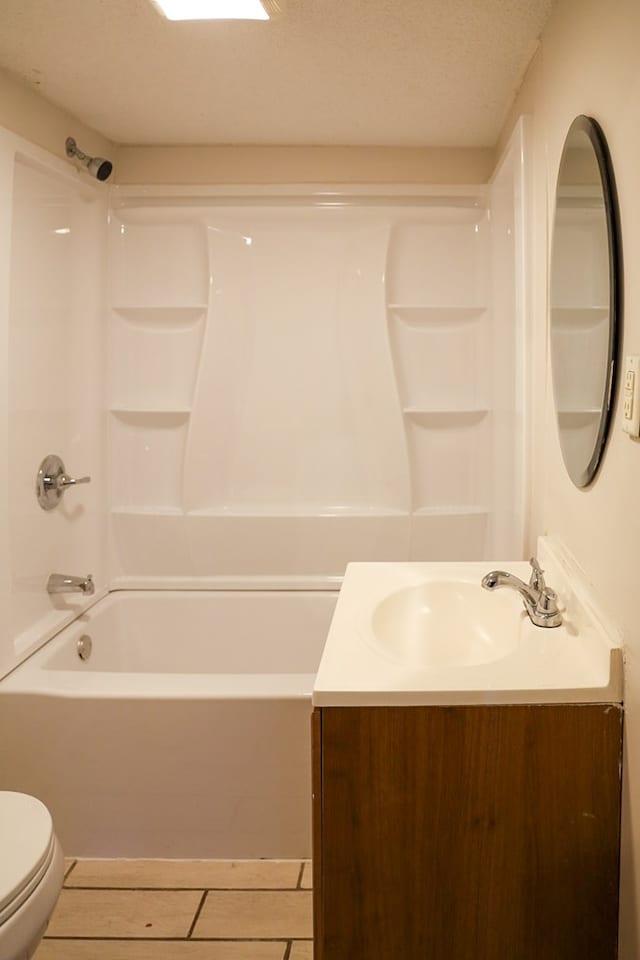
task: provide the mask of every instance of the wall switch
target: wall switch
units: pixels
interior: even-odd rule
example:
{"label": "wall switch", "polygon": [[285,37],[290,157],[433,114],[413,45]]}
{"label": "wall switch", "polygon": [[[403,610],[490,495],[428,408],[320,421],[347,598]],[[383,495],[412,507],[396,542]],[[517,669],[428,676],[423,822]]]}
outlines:
{"label": "wall switch", "polygon": [[640,437],[640,398],[638,389],[640,381],[640,355],[632,355],[625,358],[623,385],[623,430],[633,437]]}

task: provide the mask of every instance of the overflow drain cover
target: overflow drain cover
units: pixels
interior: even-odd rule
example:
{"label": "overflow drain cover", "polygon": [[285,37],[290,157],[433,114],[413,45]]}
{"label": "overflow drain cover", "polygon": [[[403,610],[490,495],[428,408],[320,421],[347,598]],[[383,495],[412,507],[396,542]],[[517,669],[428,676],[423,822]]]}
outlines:
{"label": "overflow drain cover", "polygon": [[80,659],[84,661],[90,658],[92,650],[92,640],[90,636],[84,633],[77,641],[77,652]]}

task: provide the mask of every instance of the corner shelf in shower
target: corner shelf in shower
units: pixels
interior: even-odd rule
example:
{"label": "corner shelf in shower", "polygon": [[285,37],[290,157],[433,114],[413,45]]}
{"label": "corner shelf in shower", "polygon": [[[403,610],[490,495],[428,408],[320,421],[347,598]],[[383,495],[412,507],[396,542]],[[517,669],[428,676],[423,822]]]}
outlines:
{"label": "corner shelf in shower", "polygon": [[208,303],[185,305],[169,305],[165,304],[137,306],[128,306],[116,305],[112,307],[113,312],[121,317],[129,323],[145,327],[151,327],[155,326],[160,330],[173,327],[193,326],[197,324],[208,310]]}
{"label": "corner shelf in shower", "polygon": [[404,409],[409,453],[412,469],[412,490],[413,514],[424,518],[478,516],[488,513],[487,505],[490,492],[490,456],[492,429],[491,410],[471,404],[462,408],[437,409],[413,405]]}
{"label": "corner shelf in shower", "polygon": [[472,321],[480,320],[487,312],[487,307],[480,305],[449,305],[394,303],[387,303],[387,310],[403,322],[411,326],[438,325],[445,323],[466,323]]}
{"label": "corner shelf in shower", "polygon": [[191,412],[191,408],[187,407],[171,406],[166,405],[155,407],[147,407],[128,405],[113,405],[109,407],[109,412],[115,416],[128,417],[149,417],[168,416],[176,418],[187,418]]}
{"label": "corner shelf in shower", "polygon": [[490,523],[487,472],[490,466],[486,454],[492,434],[489,369],[491,365],[485,328],[490,319],[489,307],[481,296],[475,300],[462,294],[463,302],[450,303],[392,299],[387,304],[390,335],[405,427],[412,480],[413,541],[418,554],[431,551],[445,556],[450,547],[463,552],[466,544],[474,555],[482,552]]}
{"label": "corner shelf in shower", "polygon": [[609,306],[557,306],[550,308],[554,322],[558,324],[560,328],[574,329],[578,327],[588,328],[595,327],[604,322],[608,322],[609,312]]}
{"label": "corner shelf in shower", "polygon": [[489,507],[485,505],[475,505],[443,505],[417,508],[413,511],[413,515],[419,517],[445,517],[488,516],[491,512]]}
{"label": "corner shelf in shower", "polygon": [[160,409],[123,404],[110,411],[109,426],[110,472],[111,496],[117,507],[126,507],[130,513],[182,513],[182,466],[190,416],[188,409],[177,409],[164,403]]}
{"label": "corner shelf in shower", "polygon": [[572,410],[559,410],[557,415],[559,421],[563,427],[582,427],[586,426],[590,423],[598,420],[602,414],[602,408],[585,408],[581,409],[577,408]]}
{"label": "corner shelf in shower", "polygon": [[431,421],[443,420],[448,422],[448,426],[455,427],[457,421],[462,425],[466,426],[481,420],[491,412],[488,407],[467,407],[459,409],[450,407],[442,408],[425,407],[412,405],[403,408],[404,415],[414,420],[422,422],[426,425]]}
{"label": "corner shelf in shower", "polygon": [[132,412],[182,412],[190,410],[197,375],[206,320],[206,307],[192,305],[182,308],[149,306],[117,309],[112,312],[109,360],[109,397],[112,408]]}
{"label": "corner shelf in shower", "polygon": [[434,412],[488,410],[491,391],[489,372],[490,366],[489,339],[484,333],[489,320],[488,308],[481,306],[442,307],[438,306],[415,306],[392,304],[389,319],[389,333],[401,402],[405,415]]}

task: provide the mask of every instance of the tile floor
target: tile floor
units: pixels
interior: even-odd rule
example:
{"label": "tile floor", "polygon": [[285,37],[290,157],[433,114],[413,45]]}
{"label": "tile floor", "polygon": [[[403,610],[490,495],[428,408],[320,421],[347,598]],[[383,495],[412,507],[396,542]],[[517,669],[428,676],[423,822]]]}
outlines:
{"label": "tile floor", "polygon": [[311,864],[307,861],[184,861],[68,860],[66,866],[65,884],[45,937],[33,960],[312,960]]}

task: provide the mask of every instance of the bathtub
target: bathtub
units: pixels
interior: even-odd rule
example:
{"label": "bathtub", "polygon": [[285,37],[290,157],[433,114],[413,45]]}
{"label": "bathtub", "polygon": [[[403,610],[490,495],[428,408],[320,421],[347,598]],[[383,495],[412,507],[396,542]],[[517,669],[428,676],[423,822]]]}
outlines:
{"label": "bathtub", "polygon": [[[97,603],[0,682],[0,787],[35,794],[49,806],[66,855],[83,857],[178,858],[303,858],[311,853],[310,719],[312,686],[337,597],[335,591],[115,591]],[[90,636],[92,652],[86,661],[78,656],[78,640]]]}

